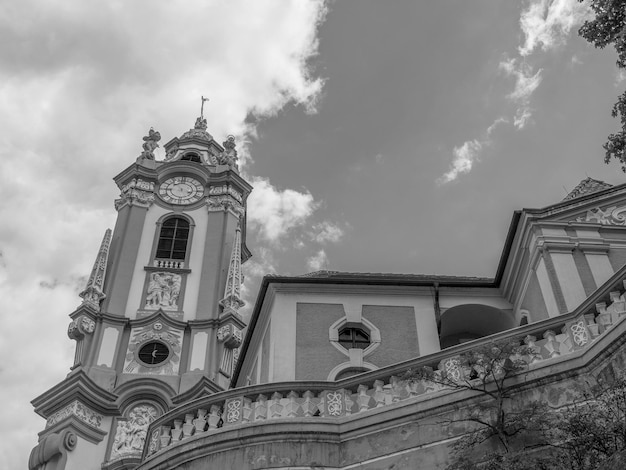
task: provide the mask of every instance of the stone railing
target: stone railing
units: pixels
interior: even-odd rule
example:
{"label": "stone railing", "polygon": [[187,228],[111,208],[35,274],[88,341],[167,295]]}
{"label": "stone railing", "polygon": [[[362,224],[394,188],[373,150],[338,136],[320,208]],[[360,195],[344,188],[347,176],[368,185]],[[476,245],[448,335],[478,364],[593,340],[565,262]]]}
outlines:
{"label": "stone railing", "polygon": [[521,327],[440,351],[440,352],[335,382],[285,382],[248,386],[217,393],[191,402],[172,410],[152,423],[148,431],[143,457],[148,458],[162,449],[170,448],[194,436],[207,435],[234,426],[277,419],[310,418],[335,419],[363,413],[416,397],[442,390],[445,386],[428,380],[406,381],[401,378],[407,370],[429,367],[437,374],[459,381],[465,381],[480,375],[480,370],[469,370],[462,360],[463,353],[492,342],[516,341],[535,352],[525,358],[530,369],[545,361],[570,354],[587,347],[626,316],[626,295],[614,290],[608,294],[609,302],[596,303],[594,313],[587,304],[572,313]]}
{"label": "stone railing", "polygon": [[155,259],[153,263],[154,267],[162,269],[185,269],[185,262],[179,260],[159,259]]}

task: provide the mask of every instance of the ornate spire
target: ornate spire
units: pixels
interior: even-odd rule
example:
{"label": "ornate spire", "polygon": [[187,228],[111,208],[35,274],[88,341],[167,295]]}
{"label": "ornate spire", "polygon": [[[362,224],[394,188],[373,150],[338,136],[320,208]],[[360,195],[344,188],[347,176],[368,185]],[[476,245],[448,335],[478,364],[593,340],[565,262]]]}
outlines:
{"label": "ornate spire", "polygon": [[89,279],[85,288],[79,295],[83,300],[83,304],[88,304],[100,312],[100,301],[104,299],[103,287],[107,264],[109,248],[112,234],[111,229],[107,229],[102,242]]}
{"label": "ornate spire", "polygon": [[240,298],[241,292],[242,277],[241,264],[241,232],[239,224],[235,234],[228,271],[228,275],[226,284],[224,297],[219,303],[223,308],[223,313],[233,313],[239,316],[238,309],[245,305],[245,302]]}

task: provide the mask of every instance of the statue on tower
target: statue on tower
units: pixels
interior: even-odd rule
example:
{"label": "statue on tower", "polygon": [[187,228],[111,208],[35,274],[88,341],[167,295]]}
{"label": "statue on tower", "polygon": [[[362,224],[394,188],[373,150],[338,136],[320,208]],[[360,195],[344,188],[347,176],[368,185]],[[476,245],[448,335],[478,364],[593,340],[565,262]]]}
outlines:
{"label": "statue on tower", "polygon": [[160,133],[152,128],[149,129],[148,135],[143,137],[144,142],[142,146],[143,150],[140,157],[144,159],[155,160],[154,150],[159,147],[158,141],[160,141],[161,137]]}
{"label": "statue on tower", "polygon": [[206,131],[207,127],[207,121],[204,117],[203,114],[203,110],[205,101],[209,101],[209,98],[205,98],[204,96],[201,96],[201,112],[200,117],[197,118],[194,127],[195,129],[199,129],[205,131]]}
{"label": "statue on tower", "polygon": [[224,152],[218,156],[218,163],[221,165],[226,165],[232,170],[238,171],[238,167],[237,163],[238,161],[237,152],[235,149],[236,144],[235,142],[235,138],[233,135],[229,135],[226,141],[223,142]]}

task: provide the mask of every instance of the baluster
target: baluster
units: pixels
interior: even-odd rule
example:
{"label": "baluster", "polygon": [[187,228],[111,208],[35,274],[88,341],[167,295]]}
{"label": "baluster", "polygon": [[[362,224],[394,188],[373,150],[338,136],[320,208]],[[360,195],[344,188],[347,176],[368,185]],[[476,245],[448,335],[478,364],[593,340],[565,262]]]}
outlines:
{"label": "baluster", "polygon": [[370,396],[367,394],[368,388],[366,385],[359,385],[357,389],[358,395],[359,411],[367,411],[369,408]]}
{"label": "baluster", "polygon": [[242,423],[246,423],[250,422],[252,413],[252,400],[248,398],[244,398],[243,403],[243,412]]}
{"label": "baluster", "polygon": [[604,333],[607,330],[613,325],[613,318],[611,313],[607,312],[606,303],[602,302],[596,304],[596,310],[598,314],[596,318],[596,322],[597,322],[600,328],[600,334]]}
{"label": "baluster", "polygon": [[561,354],[560,349],[561,344],[557,341],[555,332],[551,330],[547,330],[543,335],[544,339],[546,339],[546,343],[544,346],[548,352],[550,358],[562,355]]}
{"label": "baluster", "polygon": [[616,312],[623,312],[624,310],[623,305],[624,301],[620,298],[620,292],[618,291],[614,291],[609,293],[611,304],[610,308]]}
{"label": "baluster", "polygon": [[204,432],[207,421],[206,420],[207,410],[205,409],[198,409],[197,414],[197,418],[193,420],[194,428],[194,434],[198,434],[199,433]]}
{"label": "baluster", "polygon": [[271,396],[270,415],[271,420],[275,418],[280,418],[282,413],[283,407],[280,402],[283,397],[281,393],[276,392]]}
{"label": "baluster", "polygon": [[169,445],[171,441],[171,427],[169,426],[161,426],[160,439],[160,447],[163,448],[169,446]]}
{"label": "baluster", "polygon": [[211,405],[208,420],[209,428],[208,426],[208,430],[217,429],[221,418],[221,409],[219,405]]}
{"label": "baluster", "polygon": [[384,398],[384,404],[386,405],[392,403],[392,388],[391,384],[387,384],[383,386]]}
{"label": "baluster", "polygon": [[588,329],[591,334],[592,338],[596,338],[599,334],[599,326],[595,321],[595,315],[592,313],[588,314],[585,314],[584,316],[586,324]]}
{"label": "baluster", "polygon": [[373,397],[376,403],[376,407],[381,407],[385,405],[385,393],[383,389],[384,382],[380,380],[376,380],[374,383],[374,397]]}
{"label": "baluster", "polygon": [[318,410],[318,406],[313,402],[314,395],[312,391],[307,391],[303,394],[304,400],[302,407],[305,417],[310,417],[315,415]]}
{"label": "baluster", "polygon": [[401,400],[401,391],[400,387],[405,384],[396,376],[391,376],[390,378],[391,392],[392,392],[391,397],[391,403],[395,403]]}
{"label": "baluster", "polygon": [[524,343],[527,345],[530,350],[529,359],[529,364],[535,363],[541,360],[538,349],[540,349],[536,345],[536,337],[531,335],[527,335],[524,339]]}
{"label": "baluster", "polygon": [[423,393],[424,393],[422,383],[415,380],[410,380],[407,382],[409,397],[415,397]]}
{"label": "baluster", "polygon": [[183,429],[182,430],[183,421],[179,419],[178,420],[174,420],[174,428],[171,432],[172,439],[172,443],[180,441],[182,439]]}
{"label": "baluster", "polygon": [[257,398],[255,405],[255,420],[263,420],[267,418],[267,397],[261,393]]}
{"label": "baluster", "polygon": [[297,416],[297,413],[299,406],[298,402],[297,404],[298,395],[295,391],[291,391],[288,395],[287,397],[289,400],[288,404],[286,406],[287,417],[293,418]]}
{"label": "baluster", "polygon": [[187,438],[191,436],[193,431],[194,426],[193,425],[193,421],[194,415],[190,413],[189,414],[185,414],[185,421],[182,427],[183,431],[183,438]]}
{"label": "baluster", "polygon": [[354,401],[352,400],[351,393],[349,390],[345,390],[345,409],[346,415],[351,415],[352,413],[352,406],[354,405]]}

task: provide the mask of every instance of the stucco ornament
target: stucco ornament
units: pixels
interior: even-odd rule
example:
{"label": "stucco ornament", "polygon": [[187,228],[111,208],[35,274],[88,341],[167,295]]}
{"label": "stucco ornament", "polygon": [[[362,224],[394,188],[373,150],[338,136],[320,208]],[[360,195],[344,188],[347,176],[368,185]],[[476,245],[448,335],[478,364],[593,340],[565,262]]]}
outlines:
{"label": "stucco ornament", "polygon": [[[132,330],[124,365],[124,373],[135,373],[155,375],[172,375],[177,374],[179,369],[182,344],[183,331],[172,328],[161,322],[155,322],[155,323],[141,327]],[[171,351],[168,360],[155,366],[153,365],[148,366],[141,363],[137,360],[137,353],[143,345],[152,341],[159,341],[165,343]]]}
{"label": "stucco ornament", "polygon": [[164,310],[178,310],[178,302],[182,280],[181,275],[167,272],[154,272],[150,274],[150,279],[147,291],[145,308],[155,310],[160,308]]}
{"label": "stucco ornament", "polygon": [[76,400],[47,418],[46,428],[50,427],[70,416],[74,416],[94,428],[99,429],[103,420],[103,416],[77,400]]}
{"label": "stucco ornament", "polygon": [[155,160],[154,150],[159,147],[158,141],[160,141],[161,137],[160,133],[152,128],[149,128],[148,135],[143,137],[144,142],[142,146],[143,150],[140,157],[151,160]]}
{"label": "stucco ornament", "polygon": [[238,422],[241,416],[242,402],[240,399],[234,399],[227,403],[226,414],[226,422],[231,423]]}
{"label": "stucco ornament", "polygon": [[342,400],[343,396],[340,392],[337,391],[333,392],[326,392],[327,407],[329,415],[334,416],[340,416],[342,413],[343,405]]}
{"label": "stucco ornament", "polygon": [[80,316],[68,324],[68,337],[71,339],[79,340],[83,338],[85,334],[92,334],[95,329],[95,322],[87,316]]}
{"label": "stucco ornament", "polygon": [[609,225],[626,226],[626,206],[613,206],[603,210],[598,207],[592,210],[588,210],[586,214],[576,219],[577,222],[581,222],[598,223],[604,225]]}
{"label": "stucco ornament", "polygon": [[183,134],[180,138],[180,140],[192,139],[194,138],[199,139],[210,142],[213,138],[207,131],[207,120],[201,116],[197,118],[193,129],[191,129]]}
{"label": "stucco ornament", "polygon": [[116,210],[119,210],[126,205],[136,205],[144,207],[149,207],[154,202],[155,198],[154,191],[155,183],[150,181],[146,181],[139,178],[134,178],[126,184],[120,187],[120,198],[115,201],[115,206]]}
{"label": "stucco ornament", "polygon": [[216,196],[210,195],[207,199],[208,207],[208,211],[210,212],[229,211],[239,217],[243,215],[244,211],[243,207],[239,202],[229,195],[222,195]]}
{"label": "stucco ornament", "polygon": [[589,337],[583,319],[578,322],[572,324],[570,328],[571,328],[573,340],[577,346],[583,346],[589,341]]}
{"label": "stucco ornament", "polygon": [[143,450],[147,431],[149,424],[155,420],[158,414],[157,409],[153,406],[144,404],[135,407],[128,413],[128,419],[118,421],[116,431],[114,443],[111,452],[111,460],[129,456],[140,456]]}

